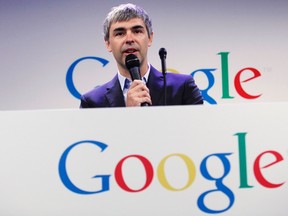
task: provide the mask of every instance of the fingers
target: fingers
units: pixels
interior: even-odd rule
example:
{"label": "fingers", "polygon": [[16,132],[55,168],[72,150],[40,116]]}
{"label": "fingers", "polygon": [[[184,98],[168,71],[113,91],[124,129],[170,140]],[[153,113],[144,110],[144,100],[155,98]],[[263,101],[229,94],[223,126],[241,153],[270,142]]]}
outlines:
{"label": "fingers", "polygon": [[143,103],[146,102],[150,104],[151,105],[152,103],[151,98],[149,92],[149,90],[143,81],[139,80],[134,80],[131,85],[127,93],[126,106],[139,106]]}

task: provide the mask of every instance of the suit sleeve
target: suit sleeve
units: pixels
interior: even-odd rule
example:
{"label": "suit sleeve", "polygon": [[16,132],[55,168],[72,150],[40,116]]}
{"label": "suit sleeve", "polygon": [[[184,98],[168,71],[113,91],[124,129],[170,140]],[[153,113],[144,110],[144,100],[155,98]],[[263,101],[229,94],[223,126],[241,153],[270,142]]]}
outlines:
{"label": "suit sleeve", "polygon": [[201,92],[197,86],[195,82],[195,81],[192,76],[188,76],[188,77],[185,83],[185,87],[183,96],[183,100],[182,103],[185,104],[203,104],[203,98]]}
{"label": "suit sleeve", "polygon": [[84,95],[82,95],[80,101],[80,108],[90,108],[86,99]]}
{"label": "suit sleeve", "polygon": [[100,94],[97,88],[95,88],[90,91],[82,95],[80,99],[80,108],[91,108],[102,107],[100,102],[102,98],[101,95],[102,97],[101,91]]}

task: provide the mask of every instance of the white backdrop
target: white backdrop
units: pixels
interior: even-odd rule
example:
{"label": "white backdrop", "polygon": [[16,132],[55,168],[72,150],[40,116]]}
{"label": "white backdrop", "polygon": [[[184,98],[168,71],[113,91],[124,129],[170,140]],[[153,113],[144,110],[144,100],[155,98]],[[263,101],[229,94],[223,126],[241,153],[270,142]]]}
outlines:
{"label": "white backdrop", "polygon": [[[164,47],[168,50],[167,67],[188,74],[196,70],[206,68],[214,68],[215,84],[208,93],[218,103],[288,101],[288,75],[287,71],[288,29],[288,2],[284,0],[255,0],[231,1],[227,0],[185,1],[151,1],[130,1],[143,7],[150,15],[153,21],[155,36],[153,45],[150,49],[149,60],[156,68],[160,69],[160,61],[158,55],[159,48]],[[76,88],[81,94],[112,78],[116,72],[116,67],[112,55],[105,50],[102,34],[102,22],[110,8],[123,2],[114,0],[106,1],[86,0],[82,1],[70,0],[55,1],[15,0],[7,1],[1,0],[0,5],[0,110],[39,109],[64,108],[75,108],[79,107],[79,101],[69,92],[65,80],[68,68],[77,59],[88,56],[99,57],[110,61],[104,68],[97,61],[89,60],[80,62],[73,72],[73,80]],[[261,76],[244,84],[244,90],[253,95],[262,95],[256,99],[248,100],[242,97],[235,91],[233,80],[238,71],[247,67],[252,67],[261,72]],[[221,52],[229,52],[229,94],[235,98],[228,99],[222,98],[221,56],[216,54]],[[208,84],[205,75],[198,74],[195,78],[200,88],[205,89]]]}
{"label": "white backdrop", "polygon": [[[211,106],[188,106],[136,108],[125,109],[121,108],[107,109],[19,111],[0,111],[0,168],[1,172],[0,187],[0,216],[59,216],[68,215],[75,216],[84,215],[119,216],[176,215],[186,216],[195,215],[248,215],[287,216],[288,180],[287,167],[288,163],[287,150],[288,103],[259,103],[255,104],[235,104]],[[114,172],[118,163],[127,156],[140,155],[150,161],[154,171],[153,181],[146,185],[146,180],[151,174],[136,157],[127,158],[122,166],[122,174],[127,187],[138,192],[129,192],[119,184],[119,175]],[[110,188],[104,192],[87,194],[75,192],[64,177],[66,173],[74,186],[86,192],[100,191],[104,184],[99,178],[92,178],[96,175],[111,175],[109,181]],[[207,192],[204,205],[218,214],[211,214],[199,204],[199,198]],[[136,119],[141,123],[141,128],[130,125]],[[194,164],[195,169],[188,165],[187,160]],[[160,163],[164,163],[166,168],[159,168]],[[168,183],[164,184],[163,175],[167,178]],[[66,160],[64,156],[70,147]],[[275,185],[267,187],[267,182]],[[145,134],[139,132],[145,128]],[[183,154],[189,158],[184,160]],[[207,164],[204,160],[209,156]],[[228,162],[223,160],[223,154]],[[97,146],[91,142],[98,142]],[[215,155],[222,155],[221,159]],[[129,136],[124,135],[129,131]],[[172,190],[167,185],[177,190]],[[160,179],[159,170],[162,174]],[[107,147],[103,148],[104,143]]]}

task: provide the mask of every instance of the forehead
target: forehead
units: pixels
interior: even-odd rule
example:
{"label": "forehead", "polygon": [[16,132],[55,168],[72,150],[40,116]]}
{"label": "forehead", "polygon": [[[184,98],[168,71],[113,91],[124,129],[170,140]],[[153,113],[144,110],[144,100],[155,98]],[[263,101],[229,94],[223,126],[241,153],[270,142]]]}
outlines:
{"label": "forehead", "polygon": [[111,24],[110,31],[114,31],[116,29],[130,29],[136,26],[143,26],[141,27],[145,28],[145,24],[143,20],[139,18],[133,18],[127,21],[120,21],[114,22]]}

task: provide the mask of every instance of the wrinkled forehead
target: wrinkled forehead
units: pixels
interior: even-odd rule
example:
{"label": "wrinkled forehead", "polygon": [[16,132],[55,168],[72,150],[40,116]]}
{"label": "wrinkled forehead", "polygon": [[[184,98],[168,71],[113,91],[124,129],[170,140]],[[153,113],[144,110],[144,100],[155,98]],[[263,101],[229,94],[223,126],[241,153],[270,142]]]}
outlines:
{"label": "wrinkled forehead", "polygon": [[143,20],[139,18],[134,18],[124,21],[115,21],[111,23],[110,30],[112,30],[118,28],[129,29],[137,27],[141,27],[146,28],[146,26]]}

